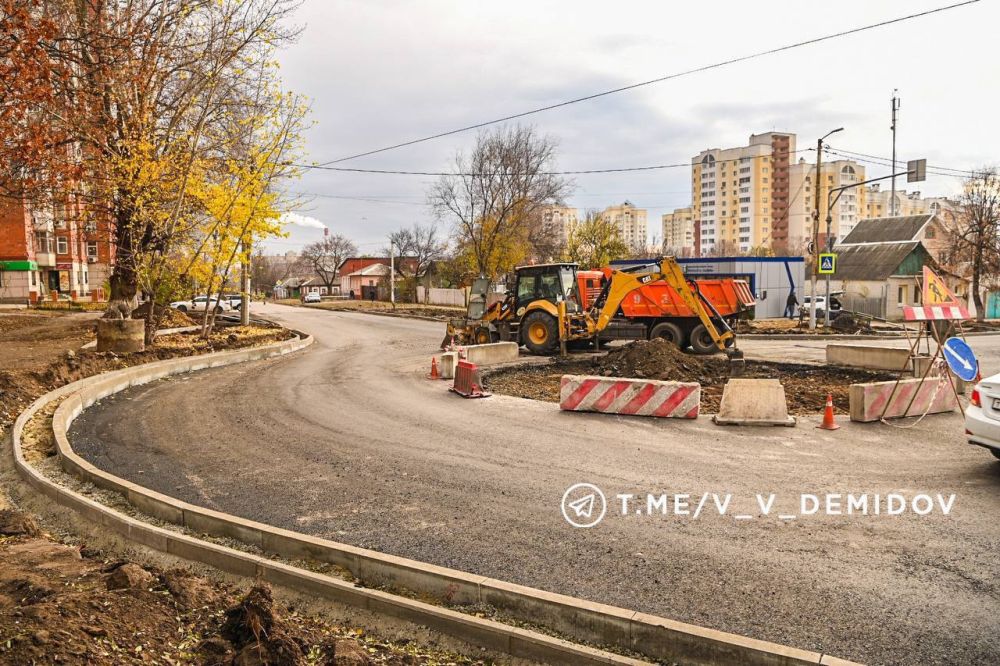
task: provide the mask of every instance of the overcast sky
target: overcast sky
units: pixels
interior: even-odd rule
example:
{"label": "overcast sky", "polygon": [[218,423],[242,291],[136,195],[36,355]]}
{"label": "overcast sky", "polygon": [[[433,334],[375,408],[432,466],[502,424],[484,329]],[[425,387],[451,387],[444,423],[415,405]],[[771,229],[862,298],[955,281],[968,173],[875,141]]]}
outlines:
{"label": "overcast sky", "polygon": [[[948,0],[846,0],[833,4],[769,0],[699,3],[563,0],[447,1],[439,0],[304,0],[295,20],[304,29],[298,42],[280,54],[285,86],[310,98],[315,125],[307,135],[308,160],[318,163],[732,58],[950,4]],[[534,115],[522,120],[558,141],[560,170],[602,169],[685,162],[702,150],[745,145],[750,134],[774,130],[797,133],[799,148],[807,148],[830,129],[846,128],[830,139],[830,146],[878,156],[891,155],[889,108],[892,90],[898,87],[902,102],[897,140],[900,161],[925,156],[931,165],[965,169],[1000,163],[1000,132],[996,119],[1000,90],[996,31],[1000,18],[999,0],[984,0],[980,3]],[[355,240],[361,252],[378,252],[392,229],[433,220],[425,205],[428,177],[339,173],[313,169],[288,189],[314,195],[290,226],[291,237],[270,243],[272,251],[296,249],[322,235],[322,224]],[[627,199],[649,211],[650,235],[660,236],[660,214],[690,204],[689,168],[634,173],[577,176],[569,205],[597,209]],[[456,151],[471,146],[473,131],[342,163],[360,168],[445,171]],[[956,193],[961,180],[933,175],[916,188],[931,196]],[[869,177],[887,174],[889,168],[866,164]]]}

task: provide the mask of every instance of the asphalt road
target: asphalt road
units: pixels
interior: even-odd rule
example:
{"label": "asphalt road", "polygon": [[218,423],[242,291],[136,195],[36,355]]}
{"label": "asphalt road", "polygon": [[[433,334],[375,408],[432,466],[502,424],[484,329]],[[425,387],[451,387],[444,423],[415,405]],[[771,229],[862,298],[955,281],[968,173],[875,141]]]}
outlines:
{"label": "asphalt road", "polygon": [[[676,422],[559,412],[553,405],[502,396],[465,401],[424,376],[441,335],[441,323],[267,305],[266,315],[315,334],[317,345],[290,357],[203,372],[132,389],[85,412],[71,430],[74,447],[97,466],[172,496],[244,517],[398,555],[869,663],[898,664],[1000,664],[1000,465],[986,451],[965,445],[958,415],[930,416],[915,430],[852,424],[830,433],[801,422],[797,428],[747,429],[715,427],[707,420]],[[883,496],[895,492],[911,499],[918,492],[957,496],[947,516],[938,505],[930,515],[801,515],[801,494],[853,493]],[[621,515],[619,493],[691,493],[691,512],[704,492],[733,495],[723,516],[710,498],[701,516],[651,515]],[[577,482],[594,482],[608,498],[607,516],[591,530],[569,527],[560,510],[563,492]],[[757,507],[754,493],[777,494],[768,516]]]}

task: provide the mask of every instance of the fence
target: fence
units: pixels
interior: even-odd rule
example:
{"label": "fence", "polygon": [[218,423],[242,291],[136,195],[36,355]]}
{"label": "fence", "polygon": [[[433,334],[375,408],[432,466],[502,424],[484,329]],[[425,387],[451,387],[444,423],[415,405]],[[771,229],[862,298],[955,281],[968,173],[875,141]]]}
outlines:
{"label": "fence", "polygon": [[840,299],[843,309],[853,312],[880,318],[885,319],[887,311],[885,295],[870,297],[866,297],[855,294],[844,294]]}
{"label": "fence", "polygon": [[466,290],[462,289],[428,288],[417,285],[417,300],[419,303],[435,305],[450,306],[463,308],[467,306],[466,299]]}

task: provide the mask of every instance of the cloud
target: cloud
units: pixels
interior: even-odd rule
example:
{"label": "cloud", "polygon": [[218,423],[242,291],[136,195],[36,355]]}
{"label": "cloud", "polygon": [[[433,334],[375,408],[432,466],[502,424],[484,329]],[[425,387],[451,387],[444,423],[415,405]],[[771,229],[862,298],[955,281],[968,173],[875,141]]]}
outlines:
{"label": "cloud", "polygon": [[325,229],[327,225],[315,218],[298,214],[299,213],[284,213],[281,218],[281,222],[286,225],[290,224],[301,227],[320,229]]}

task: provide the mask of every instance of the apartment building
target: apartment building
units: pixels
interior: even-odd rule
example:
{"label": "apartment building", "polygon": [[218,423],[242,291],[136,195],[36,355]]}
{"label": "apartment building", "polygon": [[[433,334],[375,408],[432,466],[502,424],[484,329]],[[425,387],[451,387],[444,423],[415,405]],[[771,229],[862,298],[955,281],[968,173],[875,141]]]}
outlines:
{"label": "apartment building", "polygon": [[[817,195],[820,201],[819,244],[821,249],[826,248],[826,211],[829,192],[834,188],[857,184],[865,180],[865,168],[852,160],[824,161],[821,166],[822,173],[817,187],[816,181],[816,166],[803,158],[789,167],[789,181],[791,196],[788,208],[787,249],[796,253],[805,252],[813,234],[814,213]],[[862,187],[844,190],[831,212],[831,230],[835,240],[845,238],[866,215],[867,205],[867,191]]]}
{"label": "apartment building", "polygon": [[661,216],[662,226],[662,249],[664,253],[680,257],[690,257],[695,255],[694,228],[695,230],[693,207],[686,207],[677,209]]}
{"label": "apartment building", "polygon": [[572,207],[552,204],[541,207],[542,224],[545,229],[564,244],[568,242],[570,234],[576,227],[580,219],[580,210]]}
{"label": "apartment building", "polygon": [[790,133],[769,132],[750,136],[748,145],[729,149],[707,149],[692,158],[692,213],[694,225],[693,242],[697,255],[744,252],[756,247],[788,244],[789,158],[795,151],[796,136]]}
{"label": "apartment building", "polygon": [[[879,218],[884,217],[921,215],[944,210],[953,212],[957,211],[958,203],[946,197],[923,198],[920,191],[908,192],[897,188],[894,208],[890,205],[892,198],[891,188],[882,186],[880,182],[867,187],[866,218]],[[938,204],[932,211],[931,207],[934,203]]]}
{"label": "apartment building", "polygon": [[631,202],[626,200],[621,205],[607,207],[602,213],[602,218],[611,222],[616,225],[622,238],[629,247],[645,250],[648,244],[647,209],[636,208]]}
{"label": "apartment building", "polygon": [[26,202],[8,200],[0,204],[0,302],[18,303],[35,302],[55,296],[76,300],[104,296],[101,288],[108,277],[113,263],[113,247],[110,229],[87,220],[80,200],[72,194],[67,200],[53,205],[33,205]]}

